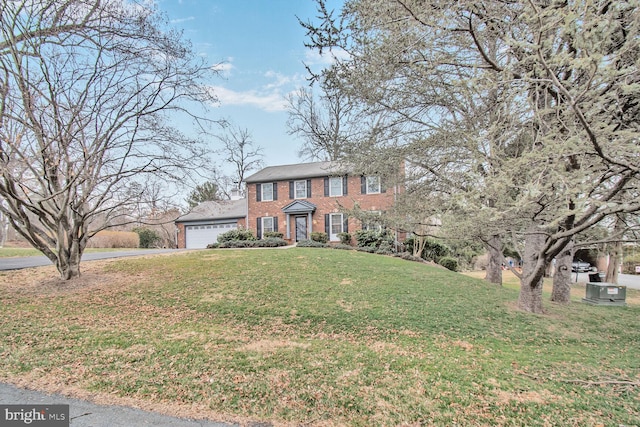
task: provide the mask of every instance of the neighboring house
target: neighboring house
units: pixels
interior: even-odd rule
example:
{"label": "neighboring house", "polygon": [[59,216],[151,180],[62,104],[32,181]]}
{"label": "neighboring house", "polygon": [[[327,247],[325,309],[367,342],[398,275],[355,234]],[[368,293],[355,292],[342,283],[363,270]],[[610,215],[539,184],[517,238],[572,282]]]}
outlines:
{"label": "neighboring house", "polygon": [[253,230],[259,238],[269,231],[277,231],[283,233],[284,238],[292,242],[309,239],[312,232],[325,232],[333,243],[339,241],[339,232],[350,232],[367,227],[362,221],[349,217],[345,212],[357,206],[363,212],[379,213],[389,208],[394,203],[395,189],[386,189],[378,176],[365,176],[349,174],[345,169],[332,162],[316,162],[288,165],[267,167],[246,179],[247,207],[246,227]]}
{"label": "neighboring house", "polygon": [[237,199],[235,200],[211,201],[204,202],[197,206],[190,212],[176,219],[177,235],[176,240],[178,248],[196,249],[205,248],[209,244],[217,242],[217,236],[228,231],[241,227],[245,227],[246,223],[247,209],[247,199]]}

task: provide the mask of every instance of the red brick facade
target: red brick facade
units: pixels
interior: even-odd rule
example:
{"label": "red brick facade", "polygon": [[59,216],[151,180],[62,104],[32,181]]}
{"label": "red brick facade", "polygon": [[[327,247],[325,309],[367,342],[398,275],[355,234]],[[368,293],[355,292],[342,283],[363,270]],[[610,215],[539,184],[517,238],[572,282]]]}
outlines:
{"label": "red brick facade", "polygon": [[[261,231],[258,219],[265,217],[277,218],[277,231],[283,233],[285,239],[292,242],[296,241],[295,217],[305,216],[305,214],[288,214],[282,210],[297,200],[306,202],[315,205],[315,210],[310,214],[311,224],[307,224],[307,239],[311,232],[326,232],[327,228],[326,219],[326,214],[339,213],[352,209],[357,204],[362,211],[384,211],[394,204],[395,188],[381,188],[381,192],[370,194],[362,194],[363,185],[361,176],[348,176],[343,182],[343,193],[346,180],[346,193],[341,196],[326,196],[325,183],[329,176],[300,179],[310,183],[311,197],[299,198],[291,197],[291,183],[297,180],[288,180],[272,182],[278,187],[274,194],[276,200],[264,201],[257,195],[258,187],[262,192],[262,185],[269,185],[273,183],[268,182],[247,184],[248,212],[248,223],[246,227],[259,235]],[[345,215],[347,219],[347,231],[351,233],[362,228],[361,220],[354,218],[350,218]],[[332,241],[338,241],[334,235]]]}

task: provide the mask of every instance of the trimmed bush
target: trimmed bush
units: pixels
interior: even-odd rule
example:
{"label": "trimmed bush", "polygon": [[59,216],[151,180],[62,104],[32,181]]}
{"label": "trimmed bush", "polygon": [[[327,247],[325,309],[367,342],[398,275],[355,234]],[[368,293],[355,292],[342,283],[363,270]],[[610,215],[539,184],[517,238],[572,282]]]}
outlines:
{"label": "trimmed bush", "polygon": [[282,239],[284,235],[282,232],[269,231],[263,233],[263,237],[264,239],[271,238],[277,238]]}
{"label": "trimmed bush", "polygon": [[[452,253],[451,249],[446,245],[436,240],[428,238],[426,241],[424,248],[420,256],[425,259],[431,260],[437,263],[439,263],[440,258],[445,257],[450,257]],[[410,238],[405,240],[404,244],[407,251],[413,253],[415,242],[415,237]]]}
{"label": "trimmed bush", "polygon": [[133,228],[133,232],[137,233],[139,237],[139,248],[154,248],[161,239],[160,235],[155,231],[149,228],[143,227]]}
{"label": "trimmed bush", "polygon": [[329,239],[326,233],[322,232],[312,232],[310,236],[311,240],[316,242],[323,243],[323,244],[328,242],[330,240]]}
{"label": "trimmed bush", "polygon": [[259,248],[276,247],[287,246],[287,242],[280,238],[276,238],[273,237],[260,240],[234,240],[226,241],[221,243],[216,247],[223,248]]}
{"label": "trimmed bush", "polygon": [[358,247],[376,247],[379,245],[380,233],[376,231],[372,230],[356,230],[354,234]]}
{"label": "trimmed bush", "polygon": [[337,234],[340,239],[341,244],[346,245],[351,245],[352,236],[350,233],[346,232],[341,232]]}
{"label": "trimmed bush", "polygon": [[269,237],[262,240],[259,240],[255,242],[255,247],[278,247],[287,246],[287,242],[283,239],[278,237]]}
{"label": "trimmed bush", "polygon": [[209,244],[205,247],[208,249],[215,249],[220,247],[220,244],[218,243],[211,243],[213,244]]}
{"label": "trimmed bush", "polygon": [[447,269],[455,272],[458,271],[458,262],[455,258],[447,257],[443,257],[439,259],[438,264],[439,264]]}
{"label": "trimmed bush", "polygon": [[324,248],[328,246],[327,244],[312,240],[302,240],[304,241],[300,241],[297,243],[297,247],[303,247],[320,248]]}
{"label": "trimmed bush", "polygon": [[395,243],[393,234],[386,230],[379,231],[373,230],[357,230],[354,234],[358,247],[365,247],[380,248],[382,244],[382,251],[391,253],[395,252],[394,247]]}
{"label": "trimmed bush", "polygon": [[224,241],[219,243],[219,248],[245,248],[254,247],[253,244],[254,240],[227,240],[229,241]]}
{"label": "trimmed bush", "polygon": [[217,237],[218,242],[221,243],[232,241],[252,241],[257,240],[252,231],[245,229],[239,228],[237,229],[228,231],[222,234]]}

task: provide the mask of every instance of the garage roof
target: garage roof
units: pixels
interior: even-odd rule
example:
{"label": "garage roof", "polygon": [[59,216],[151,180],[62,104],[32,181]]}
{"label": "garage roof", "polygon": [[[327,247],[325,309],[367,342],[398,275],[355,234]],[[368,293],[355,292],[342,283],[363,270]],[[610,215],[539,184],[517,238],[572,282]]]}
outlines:
{"label": "garage roof", "polygon": [[193,208],[190,212],[178,218],[175,222],[184,222],[208,220],[233,219],[244,218],[247,214],[247,208],[246,199],[241,199],[239,200],[206,201]]}
{"label": "garage roof", "polygon": [[245,179],[246,183],[271,182],[276,181],[296,179],[310,178],[334,175],[341,175],[346,173],[346,168],[335,162],[324,161],[326,162],[319,162],[305,163],[267,167]]}

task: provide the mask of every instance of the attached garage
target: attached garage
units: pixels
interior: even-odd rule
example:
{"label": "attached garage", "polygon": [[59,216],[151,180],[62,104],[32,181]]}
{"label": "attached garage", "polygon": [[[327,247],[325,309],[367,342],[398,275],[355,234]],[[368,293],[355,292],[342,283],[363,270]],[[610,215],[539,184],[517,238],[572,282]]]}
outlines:
{"label": "attached garage", "polygon": [[177,219],[175,223],[177,231],[176,236],[177,248],[200,249],[206,248],[208,244],[216,243],[219,235],[239,227],[243,227],[246,222],[246,199],[240,199],[236,200],[212,201],[204,202],[197,206],[190,212]]}
{"label": "attached garage", "polygon": [[224,224],[189,225],[185,226],[186,249],[197,249],[206,248],[209,244],[217,242],[218,235],[237,228],[237,223],[228,223]]}

